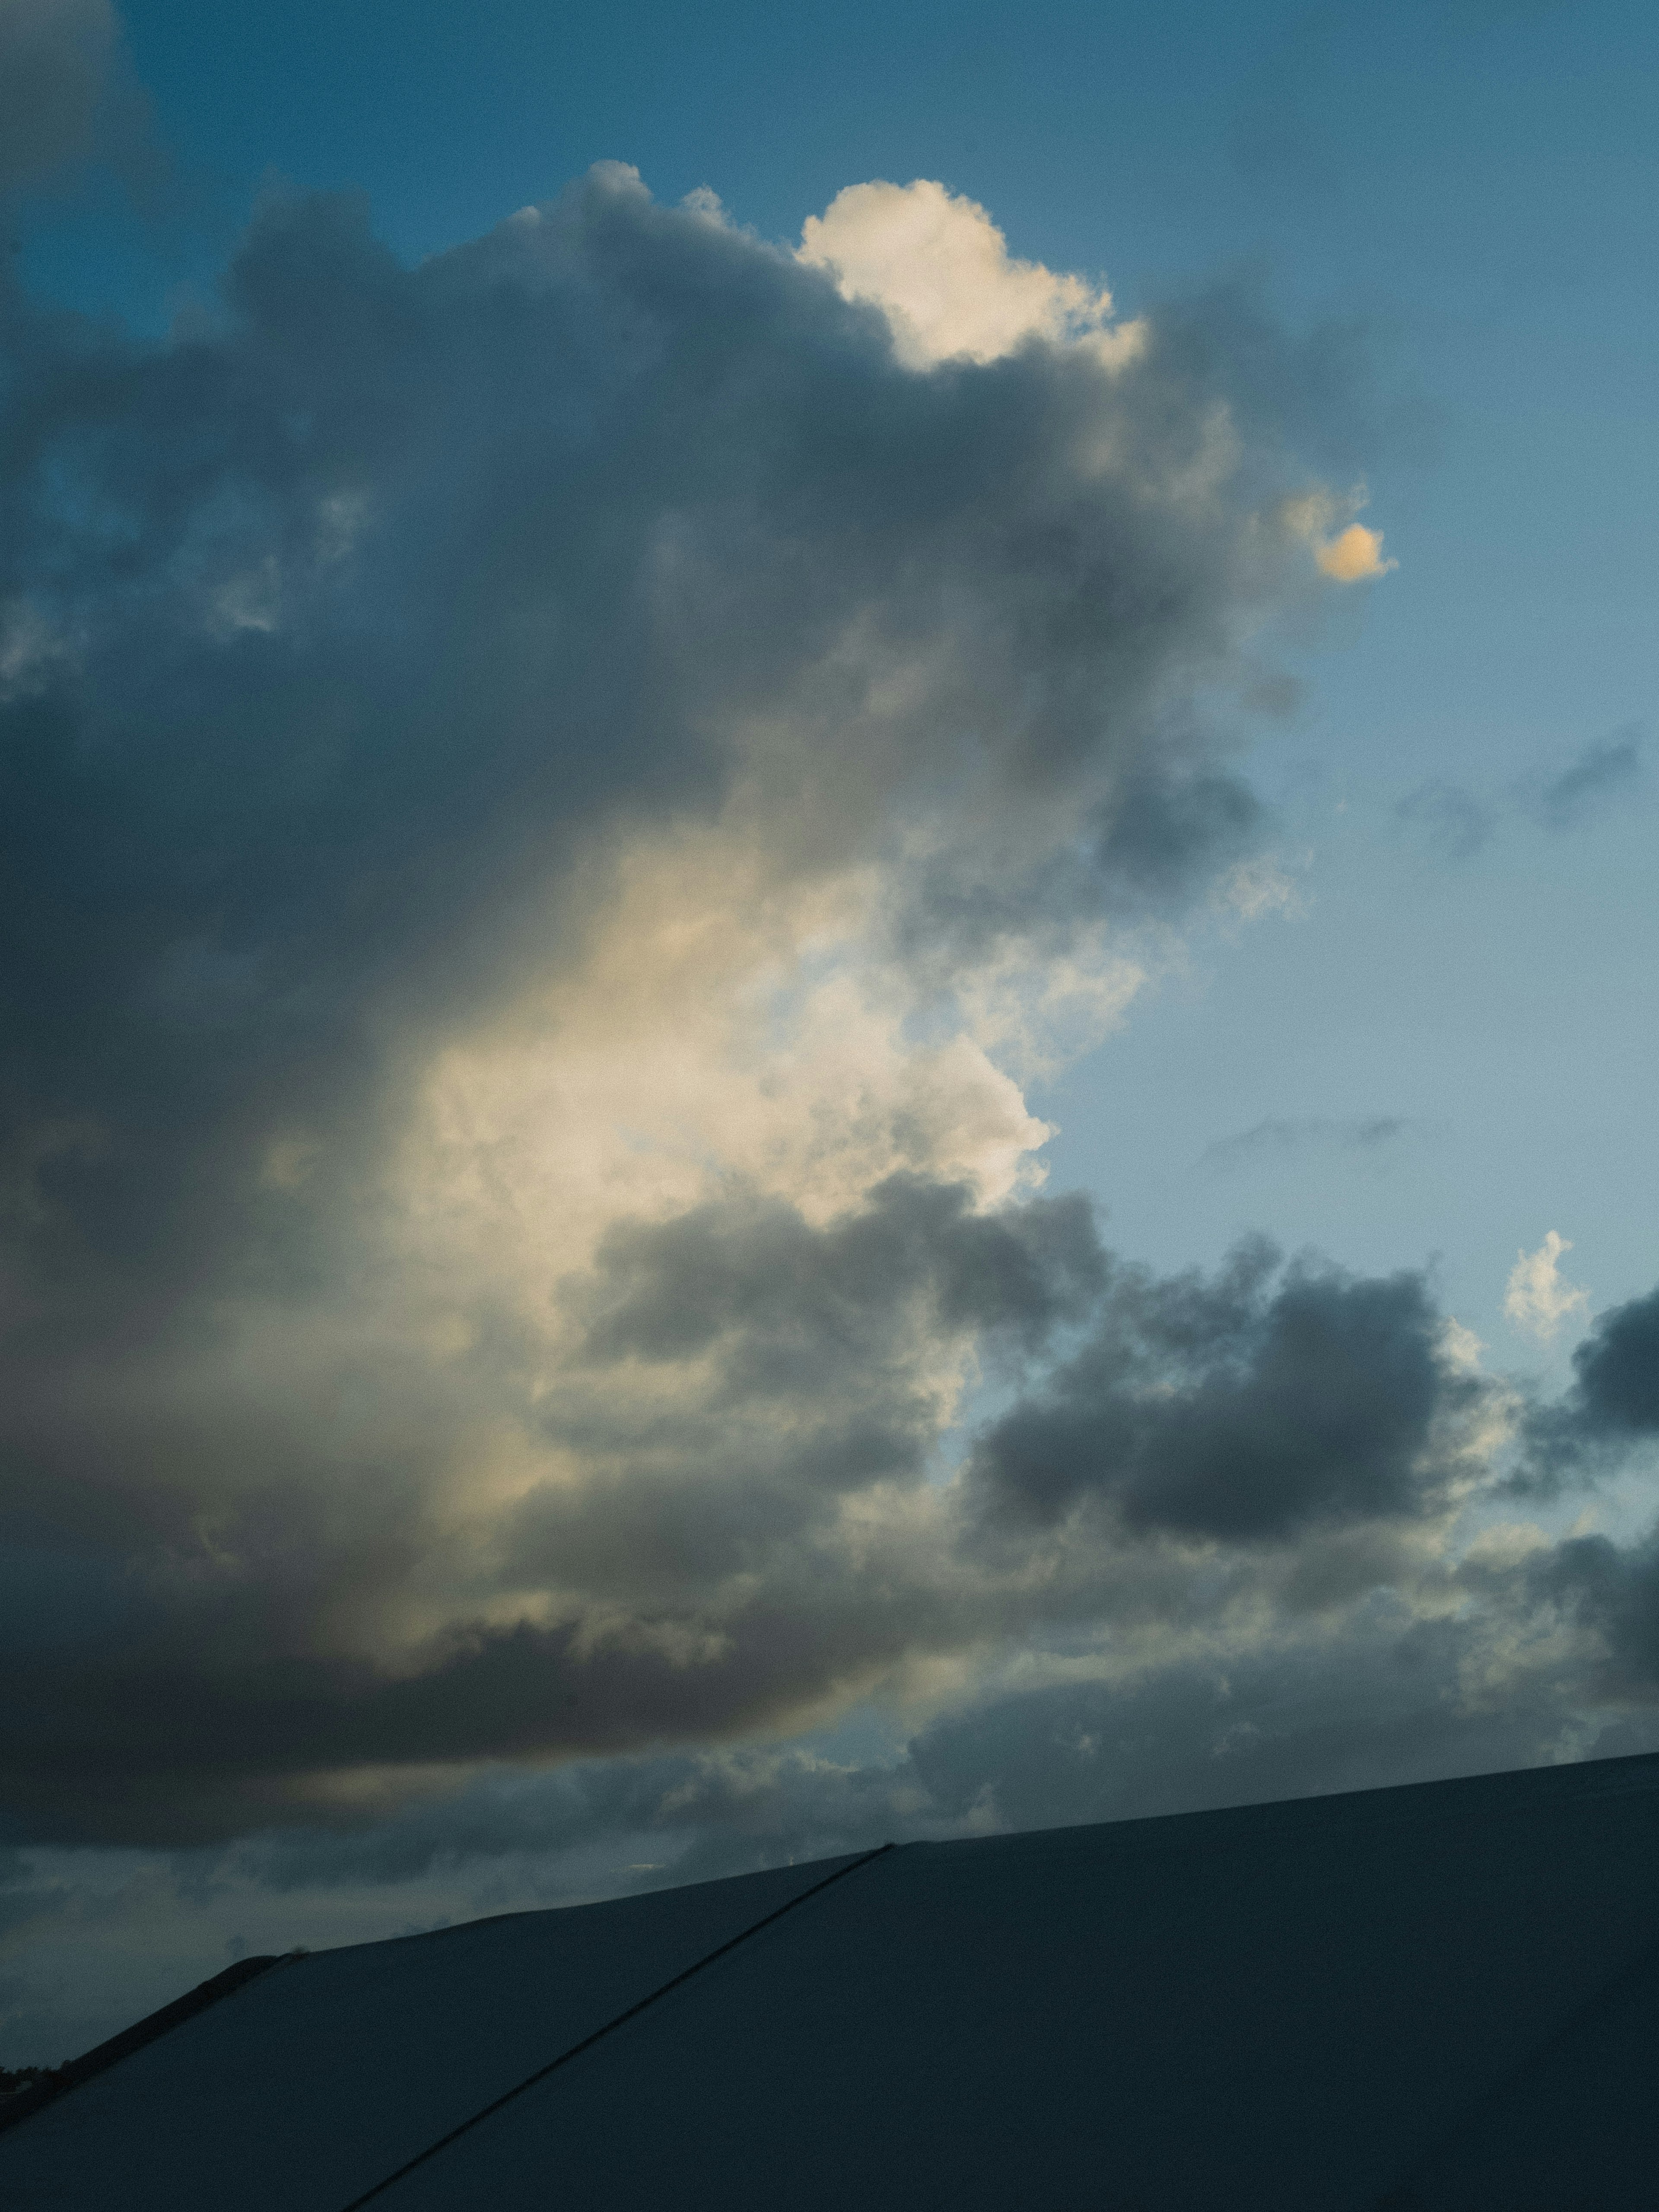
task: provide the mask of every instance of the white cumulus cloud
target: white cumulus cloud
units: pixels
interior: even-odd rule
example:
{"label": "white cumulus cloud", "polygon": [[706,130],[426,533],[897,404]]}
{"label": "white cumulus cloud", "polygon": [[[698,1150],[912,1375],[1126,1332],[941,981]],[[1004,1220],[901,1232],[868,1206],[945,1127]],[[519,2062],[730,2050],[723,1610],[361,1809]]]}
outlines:
{"label": "white cumulus cloud", "polygon": [[919,369],[956,356],[986,362],[1010,353],[1031,337],[1085,343],[1109,363],[1127,360],[1141,343],[1144,326],[1136,321],[1113,326],[1111,293],[1074,274],[1056,274],[1040,263],[1009,258],[1004,234],[982,206],[933,180],[919,179],[902,186],[878,180],[846,187],[821,217],[807,218],[799,258],[833,270],[844,297],[876,303],[886,314],[900,357]]}

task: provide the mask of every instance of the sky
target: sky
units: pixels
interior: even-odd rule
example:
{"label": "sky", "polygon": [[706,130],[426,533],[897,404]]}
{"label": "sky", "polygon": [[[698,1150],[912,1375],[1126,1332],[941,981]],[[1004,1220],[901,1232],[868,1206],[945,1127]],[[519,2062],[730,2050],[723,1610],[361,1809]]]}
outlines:
{"label": "sky", "polygon": [[12,250],[0,303],[0,2064],[55,2062],[246,1952],[352,1941],[902,1840],[1120,1817],[1659,1747],[1659,1261],[1647,1190],[1655,1060],[1653,102],[1659,30],[1618,6],[633,10],[508,3],[217,10],[185,0],[0,0],[0,185]]}

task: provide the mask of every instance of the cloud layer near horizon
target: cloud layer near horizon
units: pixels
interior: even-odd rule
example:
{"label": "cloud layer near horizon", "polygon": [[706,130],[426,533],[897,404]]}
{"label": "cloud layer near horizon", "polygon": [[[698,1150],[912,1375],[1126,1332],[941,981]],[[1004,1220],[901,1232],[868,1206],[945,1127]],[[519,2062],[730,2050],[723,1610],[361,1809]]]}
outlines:
{"label": "cloud layer near horizon", "polygon": [[[1228,757],[1233,701],[1259,686],[1263,632],[1343,587],[1345,494],[1311,493],[1296,457],[1297,349],[1261,328],[1235,365],[1236,301],[1149,313],[1112,339],[1103,293],[1011,258],[984,212],[928,185],[842,195],[799,258],[740,231],[707,195],[671,210],[614,164],[468,246],[405,270],[351,199],[271,200],[228,273],[222,312],[152,346],[6,295],[0,599],[1,1065],[0,1580],[11,1697],[0,1720],[0,1819],[18,1844],[244,1848],[258,1881],[398,1879],[398,1868],[667,1831],[682,1872],[885,1829],[1155,1809],[1255,1775],[1242,1794],[1557,1754],[1642,1723],[1654,1690],[1648,1553],[1491,1526],[1516,1484],[1576,1480],[1654,1431],[1648,1305],[1603,1318],[1559,1407],[1528,1409],[1481,1372],[1419,1273],[1370,1281],[1248,1244],[1215,1276],[1158,1279],[1112,1255],[1086,1201],[1045,1195],[1023,1079],[1120,1019],[1176,924],[1211,899],[1248,915],[1271,899],[1263,810]],[[867,1701],[902,1717],[900,1749],[837,1763],[766,1747]],[[906,254],[944,229],[953,299],[919,301]]]}

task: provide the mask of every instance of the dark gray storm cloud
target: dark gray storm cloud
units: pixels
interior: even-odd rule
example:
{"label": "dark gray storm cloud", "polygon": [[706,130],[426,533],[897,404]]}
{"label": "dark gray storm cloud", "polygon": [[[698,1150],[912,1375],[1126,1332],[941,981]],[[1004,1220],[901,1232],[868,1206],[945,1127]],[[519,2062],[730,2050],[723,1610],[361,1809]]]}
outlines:
{"label": "dark gray storm cloud", "polygon": [[1601,1534],[1570,1538],[1538,1568],[1536,1579],[1540,1595],[1564,1608],[1592,1638],[1599,1658],[1599,1687],[1605,1698],[1626,1702],[1650,1717],[1659,1716],[1659,1534],[1650,1534],[1644,1542],[1623,1546]]}
{"label": "dark gray storm cloud", "polygon": [[1512,1485],[1522,1494],[1554,1495],[1565,1487],[1622,1463],[1632,1450],[1659,1437],[1659,1293],[1658,1290],[1603,1312],[1573,1353],[1574,1384],[1559,1401],[1531,1407],[1525,1427],[1525,1451]]}
{"label": "dark gray storm cloud", "polygon": [[1000,1419],[979,1445],[974,1474],[997,1518],[1053,1522],[1085,1501],[1109,1504],[1132,1530],[1160,1528],[1235,1540],[1282,1537],[1317,1521],[1419,1516],[1452,1479],[1452,1468],[1435,1449],[1439,1423],[1468,1417],[1484,1386],[1456,1368],[1443,1349],[1443,1322],[1419,1274],[1364,1280],[1300,1263],[1281,1274],[1278,1252],[1259,1241],[1242,1246],[1213,1279],[1191,1275],[1160,1280],[1137,1268],[1118,1272],[1091,1341],[1054,1374],[1042,1392]]}
{"label": "dark gray storm cloud", "polygon": [[901,1175],[878,1187],[858,1213],[816,1231],[795,1209],[773,1200],[716,1201],[663,1224],[619,1224],[608,1232],[596,1257],[604,1303],[589,1331],[589,1349],[600,1358],[681,1358],[726,1343],[744,1345],[743,1366],[729,1384],[736,1395],[763,1389],[789,1392],[823,1378],[842,1346],[860,1373],[906,1307],[925,1297],[933,1325],[945,1331],[1008,1335],[1036,1351],[1060,1324],[1085,1318],[1105,1281],[1105,1263],[1090,1206],[1080,1196],[1036,1200],[995,1215],[974,1212],[970,1190]]}
{"label": "dark gray storm cloud", "polygon": [[1659,1434],[1659,1291],[1612,1309],[1598,1317],[1589,1335],[1574,1352],[1578,1407],[1584,1425],[1600,1432],[1628,1436]]}
{"label": "dark gray storm cloud", "polygon": [[[1033,339],[995,360],[905,367],[881,313],[708,210],[657,207],[631,172],[611,165],[466,247],[404,268],[353,198],[272,199],[252,226],[213,314],[150,344],[4,295],[0,482],[0,1553],[8,1695],[0,1713],[0,1812],[17,1841],[201,1843],[297,1820],[343,1832],[491,1762],[669,1759],[805,1725],[920,1679],[963,1686],[1029,1639],[1184,1638],[1422,1591],[1492,1401],[1453,1359],[1424,1279],[1360,1279],[1249,1248],[1215,1279],[1157,1279],[1106,1255],[1083,1201],[1031,1198],[1018,1167],[1040,1133],[976,1032],[929,1030],[943,997],[1193,901],[1265,830],[1213,703],[1258,681],[1262,625],[1323,591],[1304,526],[1306,477],[1274,393],[1335,452],[1345,349],[1288,347],[1235,295],[1150,317],[1138,350]],[[814,1035],[858,1032],[820,1061],[751,1046],[848,910],[867,966]],[[618,1023],[611,1088],[559,1087],[653,959],[704,931],[717,950],[674,969],[672,1050]],[[799,1081],[795,1149],[748,1140],[743,1109]],[[696,906],[677,859],[703,837],[720,895]],[[952,1811],[941,1735],[907,1771]],[[594,1146],[651,1085],[651,1128]],[[759,948],[728,970],[717,947],[752,925]],[[1592,1359],[1580,1390],[1633,1403]],[[676,1084],[716,1103],[678,1129]],[[66,92],[50,159],[79,144]]]}
{"label": "dark gray storm cloud", "polygon": [[[842,1493],[921,1479],[939,1426],[924,1361],[942,1334],[1029,1357],[1092,1307],[1105,1267],[1087,1203],[1072,1198],[976,1215],[964,1189],[897,1177],[853,1214],[814,1230],[790,1209],[738,1196],[670,1222],[614,1229],[601,1245],[592,1282],[570,1287],[572,1308],[584,1316],[598,1395],[566,1391],[542,1413],[549,1435],[592,1456],[599,1480],[576,1491],[534,1492],[501,1528],[515,1573],[635,1609],[635,1632],[599,1641],[583,1624],[467,1628],[427,1647],[413,1676],[312,1649],[319,1610],[404,1572],[422,1532],[381,1483],[363,1503],[385,1516],[374,1544],[349,1545],[299,1486],[266,1495],[267,1528],[229,1573],[170,1577],[137,1557],[43,1551],[16,1561],[42,1602],[12,1617],[9,1721],[0,1720],[0,1765],[23,1832],[154,1839],[246,1826],[296,1780],[321,1772],[622,1748],[731,1732],[810,1703],[842,1678],[971,1632],[975,1601],[895,1560],[897,1586],[873,1591],[814,1547]],[[623,1412],[607,1380],[622,1362],[671,1366],[713,1356],[718,1370],[705,1392]]]}
{"label": "dark gray storm cloud", "polygon": [[[776,879],[876,868],[889,942],[924,963],[1188,895],[1259,826],[1196,703],[1245,625],[1317,586],[1304,542],[1276,517],[1295,464],[1264,428],[1236,467],[1216,437],[1228,356],[1187,320],[1113,371],[1086,349],[1035,342],[994,362],[902,368],[878,312],[702,209],[664,210],[615,165],[467,247],[404,269],[350,197],[267,204],[228,272],[217,314],[151,344],[6,295],[0,453],[0,1139],[6,1307],[0,1520],[17,1579],[59,1590],[77,1635],[31,1634],[20,1608],[8,1774],[19,1815],[109,1832],[238,1818],[298,1772],[605,1744],[747,1723],[890,1659],[913,1633],[960,1638],[963,1603],[799,1602],[793,1569],[753,1600],[744,1635],[697,1613],[742,1561],[768,1570],[828,1490],[916,1477],[945,1407],[933,1338],[1032,1343],[1085,1287],[1091,1235],[1076,1208],[978,1220],[950,1193],[893,1186],[816,1243],[777,1206],[617,1235],[603,1249],[589,1366],[648,1365],[703,1332],[725,1395],[690,1413],[534,1372],[522,1317],[469,1317],[477,1348],[444,1364],[397,1315],[386,1166],[425,1073],[451,1044],[487,1033],[589,945],[609,855],[738,805]],[[506,1425],[589,1470],[504,1509],[497,1546],[417,1628],[477,1453]],[[7,15],[41,67],[40,161],[78,146],[107,17],[64,9]]]}
{"label": "dark gray storm cloud", "polygon": [[[11,1563],[27,1602],[13,1608],[0,1749],[13,1836],[179,1844],[318,1816],[349,1828],[387,1804],[385,1790],[318,1796],[328,1777],[434,1773],[490,1761],[624,1754],[783,1727],[915,1660],[1029,1638],[1167,1635],[1167,1657],[1139,1666],[1176,1723],[1249,1656],[1228,1645],[1267,1602],[1299,1649],[1298,1621],[1361,1606],[1320,1660],[1281,1658],[1305,1682],[1368,1658],[1322,1735],[1287,1706],[1279,1753],[1254,1759],[1240,1796],[1474,1758],[1502,1765],[1514,1730],[1567,1728],[1574,1690],[1612,1680],[1613,1660],[1536,1686],[1540,1715],[1446,1717],[1459,1666],[1436,1619],[1474,1607],[1466,1635],[1503,1651],[1556,1611],[1613,1653],[1628,1691],[1657,1632],[1650,1554],[1601,1540],[1574,1540],[1501,1573],[1408,1549],[1443,1526],[1471,1480],[1494,1386],[1457,1364],[1424,1278],[1361,1279],[1247,1245],[1215,1276],[1157,1277],[1103,1253],[1086,1205],[1073,1199],[974,1213],[962,1188],[900,1176],[822,1226],[741,1192],[668,1221],[616,1226],[567,1300],[586,1330],[583,1355],[538,1414],[547,1437],[582,1455],[585,1481],[537,1487],[495,1523],[506,1583],[584,1594],[571,1618],[453,1626],[393,1666],[325,1648],[329,1607],[380,1601],[435,1543],[396,1483],[356,1476],[343,1521],[301,1485],[262,1494],[263,1528],[216,1571],[157,1560],[131,1522],[124,1551],[40,1540]],[[1656,1296],[1607,1316],[1580,1354],[1577,1393],[1555,1415],[1638,1435],[1652,1425]],[[982,1427],[960,1483],[930,1481],[940,1421],[927,1359],[951,1338],[1006,1346],[1016,1402]],[[861,1563],[838,1517],[844,1500],[902,1502]],[[1182,1792],[1160,1769],[1100,1802],[1166,1810]],[[966,1817],[923,1745],[915,1753],[938,1820]],[[997,1784],[1008,1819],[1048,1816],[1015,1777]],[[1196,1738],[1170,1748],[1195,1803],[1205,1788]],[[659,1398],[621,1385],[641,1373],[702,1379]],[[434,1812],[411,1829],[435,1851],[464,1846]],[[1118,1689],[1097,1687],[1094,1705],[1133,1730]],[[1429,1616],[1390,1584],[1428,1575]],[[1181,1652],[1194,1633],[1220,1642],[1198,1670]],[[1375,1686],[1392,1680],[1402,1702],[1389,1725]],[[1247,1700],[1226,1725],[1268,1726]],[[1438,1653],[1426,1689],[1414,1651]]]}
{"label": "dark gray storm cloud", "polygon": [[[1145,1673],[994,1693],[862,1759],[791,1749],[574,1764],[551,1776],[496,1774],[446,1800],[412,1808],[371,1831],[295,1829],[252,1840],[234,1863],[275,1889],[408,1881],[439,1869],[456,1874],[506,1858],[538,1868],[551,1900],[592,1875],[591,1851],[609,1852],[605,1873],[620,1887],[647,1887],[930,1835],[1150,1816],[1534,1765],[1581,1748],[1603,1684],[1591,1644],[1565,1668],[1516,1669],[1498,1699],[1460,1698],[1459,1678],[1492,1663],[1492,1638],[1465,1617],[1418,1622],[1379,1614],[1337,1642],[1309,1636],[1268,1652],[1183,1660]],[[1659,1707],[1622,1716],[1609,1705],[1589,1725],[1604,1756],[1659,1744]],[[1568,1555],[1554,1571],[1562,1584],[1589,1581],[1589,1562]]]}
{"label": "dark gray storm cloud", "polygon": [[[315,1807],[319,1777],[631,1750],[778,1725],[906,1663],[1055,1623],[1188,1612],[1188,1570],[1136,1570],[1123,1553],[1170,1536],[1249,1547],[1370,1523],[1425,1524],[1442,1516],[1487,1391],[1442,1354],[1442,1322],[1419,1276],[1359,1280],[1245,1247],[1218,1277],[1158,1279],[1103,1254],[1086,1205],[1067,1199],[973,1213],[963,1189],[900,1176],[823,1226],[738,1193],[672,1220],[612,1229],[588,1280],[564,1292],[586,1328],[586,1351],[532,1418],[588,1471],[583,1482],[540,1484],[495,1519],[494,1585],[578,1595],[562,1619],[460,1622],[389,1664],[327,1646],[334,1607],[384,1604],[439,1542],[396,1470],[359,1470],[336,1498],[298,1478],[258,1490],[216,1563],[158,1555],[132,1510],[124,1547],[42,1545],[60,1632],[23,1632],[10,1656],[0,1752],[15,1834],[156,1842],[227,1834]],[[1083,1331],[1084,1343],[982,1433],[963,1484],[930,1482],[940,1423],[939,1352],[956,1340],[1006,1346],[1011,1381]],[[1026,1579],[1054,1523],[1085,1499],[1109,1505],[1113,1525],[1076,1544],[1060,1577]],[[867,1539],[842,1517],[849,1498],[872,1515]],[[674,1378],[666,1395],[639,1387],[640,1374]]]}

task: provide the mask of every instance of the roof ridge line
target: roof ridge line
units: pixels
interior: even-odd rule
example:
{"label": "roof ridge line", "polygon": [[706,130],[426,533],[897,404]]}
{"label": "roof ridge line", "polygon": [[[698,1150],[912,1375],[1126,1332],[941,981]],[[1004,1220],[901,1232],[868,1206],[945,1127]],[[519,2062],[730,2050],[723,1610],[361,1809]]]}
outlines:
{"label": "roof ridge line", "polygon": [[231,1994],[259,1974],[301,1954],[290,1953],[245,1957],[78,2057],[65,2062],[48,2077],[0,2102],[0,2132],[16,2124]]}

